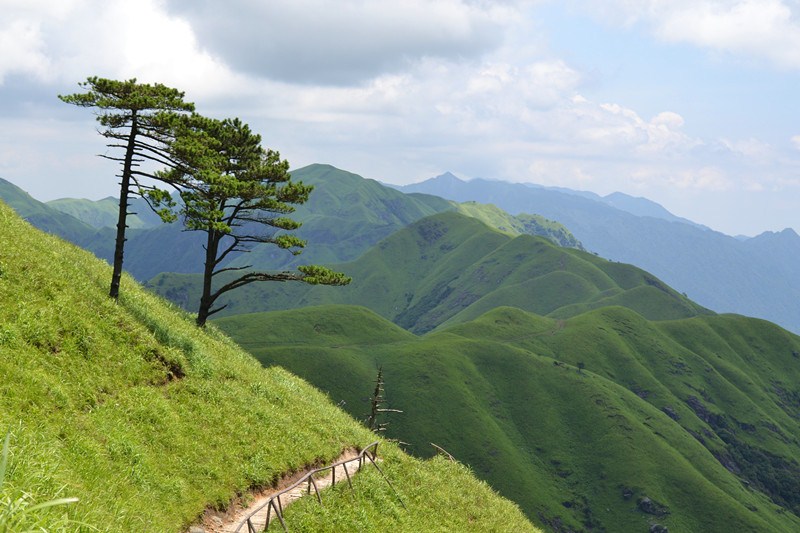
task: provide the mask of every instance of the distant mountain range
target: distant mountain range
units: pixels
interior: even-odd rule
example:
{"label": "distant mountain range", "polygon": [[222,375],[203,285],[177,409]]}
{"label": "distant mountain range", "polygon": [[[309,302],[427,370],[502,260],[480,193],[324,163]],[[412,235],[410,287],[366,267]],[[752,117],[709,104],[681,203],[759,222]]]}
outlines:
{"label": "distant mountain range", "polygon": [[[513,216],[493,206],[470,203],[463,205],[434,196],[421,194],[405,194],[354,174],[326,165],[311,165],[292,172],[294,179],[313,185],[315,189],[308,202],[298,208],[293,217],[304,224],[295,234],[311,243],[298,257],[269,245],[262,245],[245,254],[231,254],[225,266],[251,265],[261,269],[288,269],[300,264],[343,262],[353,260],[383,238],[417,220],[440,212],[457,211],[482,220],[511,235],[526,234],[541,235],[563,246],[581,248],[581,243],[562,225],[537,215]],[[60,236],[93,252],[99,257],[110,261],[113,255],[117,200],[112,198],[95,201],[83,199],[61,199],[45,203],[38,201],[10,182],[0,179],[0,197],[36,227]],[[200,232],[185,232],[180,223],[164,224],[141,199],[131,201],[124,266],[125,270],[141,281],[146,281],[162,272],[202,273],[203,237]]]}
{"label": "distant mountain range", "polygon": [[398,188],[406,192],[423,192],[460,202],[476,201],[494,204],[512,214],[536,213],[564,224],[587,249],[611,260],[634,264],[654,274],[678,291],[684,292],[701,305],[719,312],[732,312],[766,319],[800,333],[800,236],[790,228],[777,233],[767,232],[750,239],[734,238],[677,217],[651,201],[617,193],[606,197],[586,193],[479,179],[464,181],[448,173],[421,183]]}
{"label": "distant mountain range", "polygon": [[[800,243],[800,237],[791,229],[744,239],[727,236],[676,216],[652,201],[617,193],[603,197],[592,193],[479,179],[466,182],[449,173],[415,185],[394,188],[327,165],[312,165],[293,171],[294,178],[316,186],[308,203],[298,209],[296,218],[305,222],[297,234],[310,242],[303,254],[296,257],[268,245],[230,259],[231,267],[251,264],[258,268],[283,269],[306,263],[332,264],[355,260],[380,240],[422,218],[446,211],[458,211],[514,235],[525,233],[544,236],[563,246],[586,249],[612,260],[633,264],[650,272],[705,307],[721,312],[733,312],[769,320],[800,333]],[[45,204],[35,200],[14,185],[0,179],[0,196],[38,227],[57,234],[110,261],[113,249],[113,200],[59,200]],[[183,232],[179,224],[162,225],[145,205],[134,204],[132,210],[139,214],[132,219],[124,268],[144,282],[163,272],[200,273],[202,261],[202,235]]]}

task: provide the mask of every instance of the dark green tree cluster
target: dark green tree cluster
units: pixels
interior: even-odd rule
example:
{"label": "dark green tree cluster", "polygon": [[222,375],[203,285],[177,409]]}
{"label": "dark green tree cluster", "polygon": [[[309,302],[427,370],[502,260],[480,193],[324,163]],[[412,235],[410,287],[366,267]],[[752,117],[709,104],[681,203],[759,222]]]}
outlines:
{"label": "dark green tree cluster", "polygon": [[[346,285],[350,278],[324,267],[313,265],[300,266],[296,272],[272,272],[254,271],[248,266],[226,268],[222,266],[231,253],[248,251],[254,244],[269,243],[299,255],[306,242],[289,232],[298,228],[300,223],[288,217],[298,205],[305,203],[314,187],[291,181],[288,162],[276,151],[263,148],[261,137],[238,119],[219,120],[198,115],[193,104],[184,101],[184,93],[160,84],[142,84],[135,80],[119,81],[90,76],[81,86],[85,92],[58,97],[65,103],[98,109],[97,119],[103,128],[100,133],[109,140],[108,146],[115,150],[124,150],[124,154],[101,156],[120,163],[120,202],[110,297],[118,298],[130,196],[140,195],[166,223],[181,218],[187,230],[206,232],[203,289],[196,323],[202,327],[210,316],[224,308],[213,306],[221,295],[249,283],[260,281],[299,281],[313,284]],[[175,203],[170,190],[178,192],[181,202]]]}

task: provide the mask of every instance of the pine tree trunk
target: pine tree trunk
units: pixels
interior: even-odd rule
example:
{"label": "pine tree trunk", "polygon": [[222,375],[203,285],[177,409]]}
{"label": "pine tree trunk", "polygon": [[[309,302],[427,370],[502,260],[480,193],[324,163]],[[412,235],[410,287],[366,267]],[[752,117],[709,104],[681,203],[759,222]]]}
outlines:
{"label": "pine tree trunk", "polygon": [[209,229],[207,233],[208,237],[206,247],[206,255],[204,267],[202,295],[201,296],[196,322],[198,326],[203,327],[208,319],[214,301],[211,294],[212,288],[212,279],[215,266],[219,243],[219,238],[215,230]]}
{"label": "pine tree trunk", "polygon": [[112,277],[109,294],[113,299],[118,299],[121,279],[124,251],[124,246],[126,239],[125,234],[127,225],[128,203],[133,159],[135,148],[135,141],[137,133],[137,121],[136,112],[132,111],[132,121],[121,178],[121,182],[119,208]]}

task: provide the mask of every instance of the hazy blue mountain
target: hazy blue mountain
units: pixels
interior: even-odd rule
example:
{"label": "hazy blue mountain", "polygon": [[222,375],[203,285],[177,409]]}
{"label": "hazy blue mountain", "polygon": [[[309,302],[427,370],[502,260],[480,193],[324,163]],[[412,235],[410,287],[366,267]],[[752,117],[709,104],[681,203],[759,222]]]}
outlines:
{"label": "hazy blue mountain", "polygon": [[[777,234],[770,233],[751,239],[742,240],[664,215],[663,211],[639,200],[617,195],[600,200],[556,190],[482,179],[463,181],[449,173],[420,183],[402,187],[405,192],[424,192],[460,202],[473,201],[492,203],[512,214],[534,212],[562,223],[580,240],[587,249],[609,259],[634,264],[654,274],[679,291],[687,293],[695,302],[720,312],[732,312],[767,319],[794,331],[800,331],[800,266],[800,239],[791,229]],[[638,216],[629,211],[643,213],[648,216]],[[620,207],[610,205],[611,200]]]}
{"label": "hazy blue mountain", "polygon": [[[64,198],[45,202],[48,206],[74,217],[95,228],[117,228],[119,198],[109,197],[97,201],[85,199]],[[135,197],[130,203],[130,210],[127,220],[128,227],[134,229],[155,227],[162,224],[161,219],[147,205],[144,201]]]}
{"label": "hazy blue mountain", "polygon": [[598,199],[608,205],[637,216],[646,216],[676,222],[682,222],[704,229],[708,228],[684,218],[676,216],[659,204],[643,197],[635,197],[619,192],[615,192]]}

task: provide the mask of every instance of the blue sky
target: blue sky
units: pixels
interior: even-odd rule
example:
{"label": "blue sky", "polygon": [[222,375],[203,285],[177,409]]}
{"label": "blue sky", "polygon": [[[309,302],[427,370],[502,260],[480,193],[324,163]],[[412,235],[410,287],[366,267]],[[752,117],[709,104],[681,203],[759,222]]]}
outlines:
{"label": "blue sky", "polygon": [[767,230],[800,229],[800,4],[795,0],[419,0],[273,0],[269,2],[194,0],[0,0],[0,175],[43,200],[68,196],[98,199],[116,193],[115,167],[94,155],[105,150],[89,111],[60,104],[55,95],[77,91],[77,83],[90,75],[161,82],[184,90],[202,113],[219,117],[240,116],[296,167],[320,161],[389,183],[409,184],[450,170],[463,178],[482,177],[648,197],[676,213],[726,233],[753,235]]}

